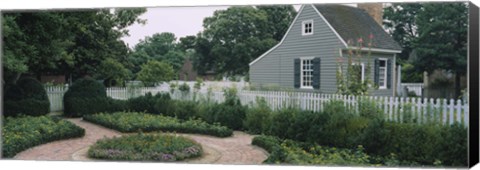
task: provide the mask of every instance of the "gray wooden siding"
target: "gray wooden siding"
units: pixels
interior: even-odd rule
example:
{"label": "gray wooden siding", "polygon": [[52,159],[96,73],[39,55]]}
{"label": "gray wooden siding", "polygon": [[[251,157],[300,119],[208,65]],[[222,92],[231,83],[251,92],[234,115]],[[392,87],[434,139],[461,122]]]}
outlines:
{"label": "gray wooden siding", "polygon": [[[294,88],[294,59],[304,57],[321,57],[320,89],[319,92],[324,93],[336,93],[336,73],[337,67],[336,59],[339,55],[340,49],[345,48],[341,41],[322,18],[318,14],[310,4],[305,6],[295,21],[293,26],[286,36],[282,44],[258,61],[250,66],[250,81],[253,86],[277,86],[283,88]],[[313,35],[302,36],[302,21],[314,19],[314,31]],[[387,90],[374,91],[374,95],[392,95],[391,91]],[[312,91],[310,88],[308,91]],[[373,80],[373,72],[372,77]]]}

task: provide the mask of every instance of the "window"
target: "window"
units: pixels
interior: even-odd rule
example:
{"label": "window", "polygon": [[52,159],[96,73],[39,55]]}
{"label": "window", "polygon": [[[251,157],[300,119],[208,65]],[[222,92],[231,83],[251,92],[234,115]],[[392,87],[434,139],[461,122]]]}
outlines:
{"label": "window", "polygon": [[301,67],[300,65],[301,71],[301,78],[300,76],[301,84],[301,88],[313,88],[313,58],[302,58],[301,61]]}
{"label": "window", "polygon": [[364,63],[353,63],[352,65],[353,71],[357,72],[356,73],[355,76],[356,76],[362,80],[362,82],[364,81],[365,77],[365,70]]}
{"label": "window", "polygon": [[387,61],[384,59],[380,59],[378,60],[379,64],[379,74],[378,72],[379,78],[378,76],[379,88],[382,89],[386,89],[387,87]]}
{"label": "window", "polygon": [[306,20],[308,21],[303,21],[302,24],[302,35],[312,35],[313,33],[313,20]]}

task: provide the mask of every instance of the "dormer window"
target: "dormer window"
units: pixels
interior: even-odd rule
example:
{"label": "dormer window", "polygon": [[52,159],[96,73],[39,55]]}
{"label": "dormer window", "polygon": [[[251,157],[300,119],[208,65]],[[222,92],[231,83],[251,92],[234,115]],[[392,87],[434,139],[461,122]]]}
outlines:
{"label": "dormer window", "polygon": [[313,33],[313,20],[305,20],[307,21],[303,21],[302,24],[302,35],[312,35]]}

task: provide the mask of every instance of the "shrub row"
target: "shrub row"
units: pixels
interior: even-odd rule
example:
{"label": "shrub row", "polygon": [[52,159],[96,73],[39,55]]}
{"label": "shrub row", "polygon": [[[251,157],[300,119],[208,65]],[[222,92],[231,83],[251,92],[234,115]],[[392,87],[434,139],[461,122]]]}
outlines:
{"label": "shrub row", "polygon": [[144,132],[159,131],[178,132],[185,133],[192,133],[205,134],[214,136],[223,137],[231,136],[233,133],[233,131],[224,126],[221,126],[217,124],[212,125],[200,120],[191,119],[191,120],[182,121],[176,118],[149,114],[137,112],[117,112],[113,113],[102,113],[87,115],[84,116],[84,120],[85,120],[110,128],[123,132],[136,132],[140,131]]}
{"label": "shrub row", "polygon": [[84,136],[85,130],[77,126],[70,122],[53,117],[45,116],[34,117],[30,116],[15,117],[17,118],[9,117],[5,118],[4,123],[2,130],[2,156],[5,157],[10,158],[14,156],[18,153],[28,148],[53,141],[58,140]]}
{"label": "shrub row", "polygon": [[116,160],[141,161],[159,161],[166,162],[177,161],[200,156],[203,153],[201,145],[188,138],[179,136],[161,134],[137,134],[135,135],[130,135],[108,139],[103,139],[96,142],[88,151],[88,157],[97,159]]}
{"label": "shrub row", "polygon": [[211,124],[218,123],[222,125],[235,130],[239,130],[243,129],[243,122],[247,109],[247,107],[241,105],[235,91],[231,90],[225,90],[226,98],[224,103],[199,103],[192,101],[188,101],[172,100],[168,93],[159,93],[155,95],[148,93],[145,95],[140,97],[129,99],[127,102],[128,110],[138,112],[144,112],[174,117],[185,120],[201,118],[203,120]]}
{"label": "shrub row", "polygon": [[71,117],[80,117],[87,114],[91,114],[101,112],[112,112],[121,111],[129,109],[127,105],[126,101],[114,99],[107,97],[105,87],[100,83],[90,78],[86,78],[82,79],[79,79],[73,83],[65,94],[63,99],[64,105],[64,115]]}
{"label": "shrub row", "polygon": [[280,140],[279,138],[271,136],[259,136],[252,139],[252,144],[266,149],[270,154],[265,163],[275,163],[303,165],[351,165],[372,165],[370,162],[370,156],[366,154],[361,146],[355,149],[341,149],[333,147],[326,147],[314,144],[294,141],[292,140]]}
{"label": "shrub row", "polygon": [[[366,152],[372,155],[382,157],[389,157],[393,154],[399,160],[401,165],[430,165],[463,166],[467,166],[467,129],[459,124],[447,126],[432,124],[421,124],[386,122],[372,103],[364,102],[359,114],[354,114],[345,107],[341,101],[332,101],[326,104],[323,112],[317,113],[290,108],[277,111],[270,111],[261,100],[256,106],[248,110],[245,121],[245,127],[248,131],[276,136],[283,139],[290,139],[302,142],[315,143],[325,146],[347,148],[355,148],[360,145],[364,146]],[[379,162],[385,165],[386,162]]]}
{"label": "shrub row", "polygon": [[3,115],[8,116],[29,115],[34,116],[38,116],[45,115],[50,112],[50,103],[47,95],[45,90],[42,85],[38,80],[31,78],[23,78],[18,80],[16,84],[11,84],[5,85],[4,93],[4,110]]}

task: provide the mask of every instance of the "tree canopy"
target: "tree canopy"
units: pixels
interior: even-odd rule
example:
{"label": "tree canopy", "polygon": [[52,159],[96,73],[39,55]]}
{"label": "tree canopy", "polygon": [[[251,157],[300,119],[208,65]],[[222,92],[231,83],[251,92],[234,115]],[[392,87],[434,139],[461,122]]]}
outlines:
{"label": "tree canopy", "polygon": [[135,22],[144,23],[145,21],[138,18],[138,16],[145,12],[145,9],[103,9],[101,10],[67,11],[52,11],[18,12],[4,13],[3,18],[4,32],[3,36],[5,43],[4,49],[5,73],[4,81],[10,81],[15,82],[21,74],[32,74],[38,76],[44,74],[69,74],[75,77],[80,77],[84,75],[93,75],[97,73],[97,69],[103,59],[109,58],[113,58],[122,63],[126,61],[126,56],[128,49],[124,43],[120,38],[128,33],[127,27]]}
{"label": "tree canopy", "polygon": [[243,75],[247,73],[249,68],[247,64],[275,45],[283,36],[296,13],[292,6],[261,6],[257,7],[247,6],[239,6],[221,10],[215,11],[213,16],[205,18],[203,22],[204,31],[198,34],[195,43],[195,56],[194,63],[195,67],[201,74],[211,70],[221,74],[230,75]]}

